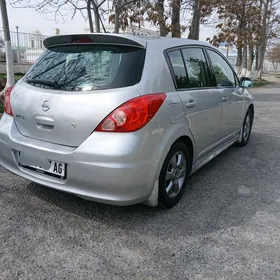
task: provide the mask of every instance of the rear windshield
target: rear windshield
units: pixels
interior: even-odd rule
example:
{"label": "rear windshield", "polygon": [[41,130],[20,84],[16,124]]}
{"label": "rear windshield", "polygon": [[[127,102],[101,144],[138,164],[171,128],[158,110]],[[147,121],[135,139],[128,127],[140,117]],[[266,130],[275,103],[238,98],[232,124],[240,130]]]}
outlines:
{"label": "rear windshield", "polygon": [[85,91],[99,89],[109,89],[125,87],[135,85],[140,81],[144,64],[145,56],[145,49],[125,46],[91,45],[71,45],[67,46],[57,46],[50,49],[42,56],[30,70],[24,78],[24,81],[37,87],[51,88],[68,91]]}

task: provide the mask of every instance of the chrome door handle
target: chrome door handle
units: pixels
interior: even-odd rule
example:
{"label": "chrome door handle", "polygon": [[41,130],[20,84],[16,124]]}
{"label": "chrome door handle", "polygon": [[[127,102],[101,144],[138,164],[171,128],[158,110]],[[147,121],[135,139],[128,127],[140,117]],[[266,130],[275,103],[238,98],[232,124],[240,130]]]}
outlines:
{"label": "chrome door handle", "polygon": [[229,101],[229,97],[222,97],[222,102],[226,102]]}
{"label": "chrome door handle", "polygon": [[188,108],[192,108],[196,107],[197,103],[198,102],[192,100],[188,102],[187,101],[186,106]]}

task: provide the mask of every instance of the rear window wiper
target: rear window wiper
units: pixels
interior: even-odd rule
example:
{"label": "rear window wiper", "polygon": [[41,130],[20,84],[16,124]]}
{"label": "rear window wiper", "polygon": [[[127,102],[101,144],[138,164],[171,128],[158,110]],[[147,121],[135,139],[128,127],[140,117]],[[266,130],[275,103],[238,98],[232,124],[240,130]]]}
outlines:
{"label": "rear window wiper", "polygon": [[30,84],[39,84],[48,86],[56,88],[60,87],[58,86],[60,85],[56,82],[51,81],[47,80],[37,79],[27,79],[26,82]]}

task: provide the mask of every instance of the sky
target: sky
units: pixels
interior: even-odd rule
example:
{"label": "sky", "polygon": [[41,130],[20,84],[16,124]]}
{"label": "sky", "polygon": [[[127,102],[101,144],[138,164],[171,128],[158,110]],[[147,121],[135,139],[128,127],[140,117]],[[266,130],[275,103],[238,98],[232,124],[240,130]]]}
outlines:
{"label": "sky", "polygon": [[[70,33],[81,33],[85,32],[85,28],[88,28],[88,23],[81,15],[77,13],[73,20],[70,15],[65,17],[65,23],[59,22],[55,22],[52,15],[45,15],[37,12],[33,9],[23,8],[14,8],[10,6],[9,1],[7,1],[7,8],[9,19],[10,31],[16,31],[16,26],[20,27],[19,28],[19,32],[24,32],[31,33],[38,29],[43,35],[53,35],[53,29],[59,28],[61,34]],[[205,41],[210,35],[210,37],[214,34],[214,30],[211,28],[207,28],[202,26],[200,33],[200,40]],[[147,28],[156,29],[148,23],[144,26]],[[105,23],[105,25],[109,23]]]}

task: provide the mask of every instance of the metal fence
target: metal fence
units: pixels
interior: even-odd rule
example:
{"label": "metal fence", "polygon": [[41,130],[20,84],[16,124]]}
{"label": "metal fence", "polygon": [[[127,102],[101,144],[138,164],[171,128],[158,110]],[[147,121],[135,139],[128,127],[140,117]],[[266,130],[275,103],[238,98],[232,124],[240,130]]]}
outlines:
{"label": "metal fence", "polygon": [[[10,33],[11,37],[11,41],[13,53],[13,58],[14,62],[23,63],[34,63],[38,57],[42,54],[44,50],[43,41],[47,36],[42,34],[39,32],[29,33],[15,32],[11,31]],[[0,30],[0,61],[5,61],[5,54],[4,37],[3,30]]]}

